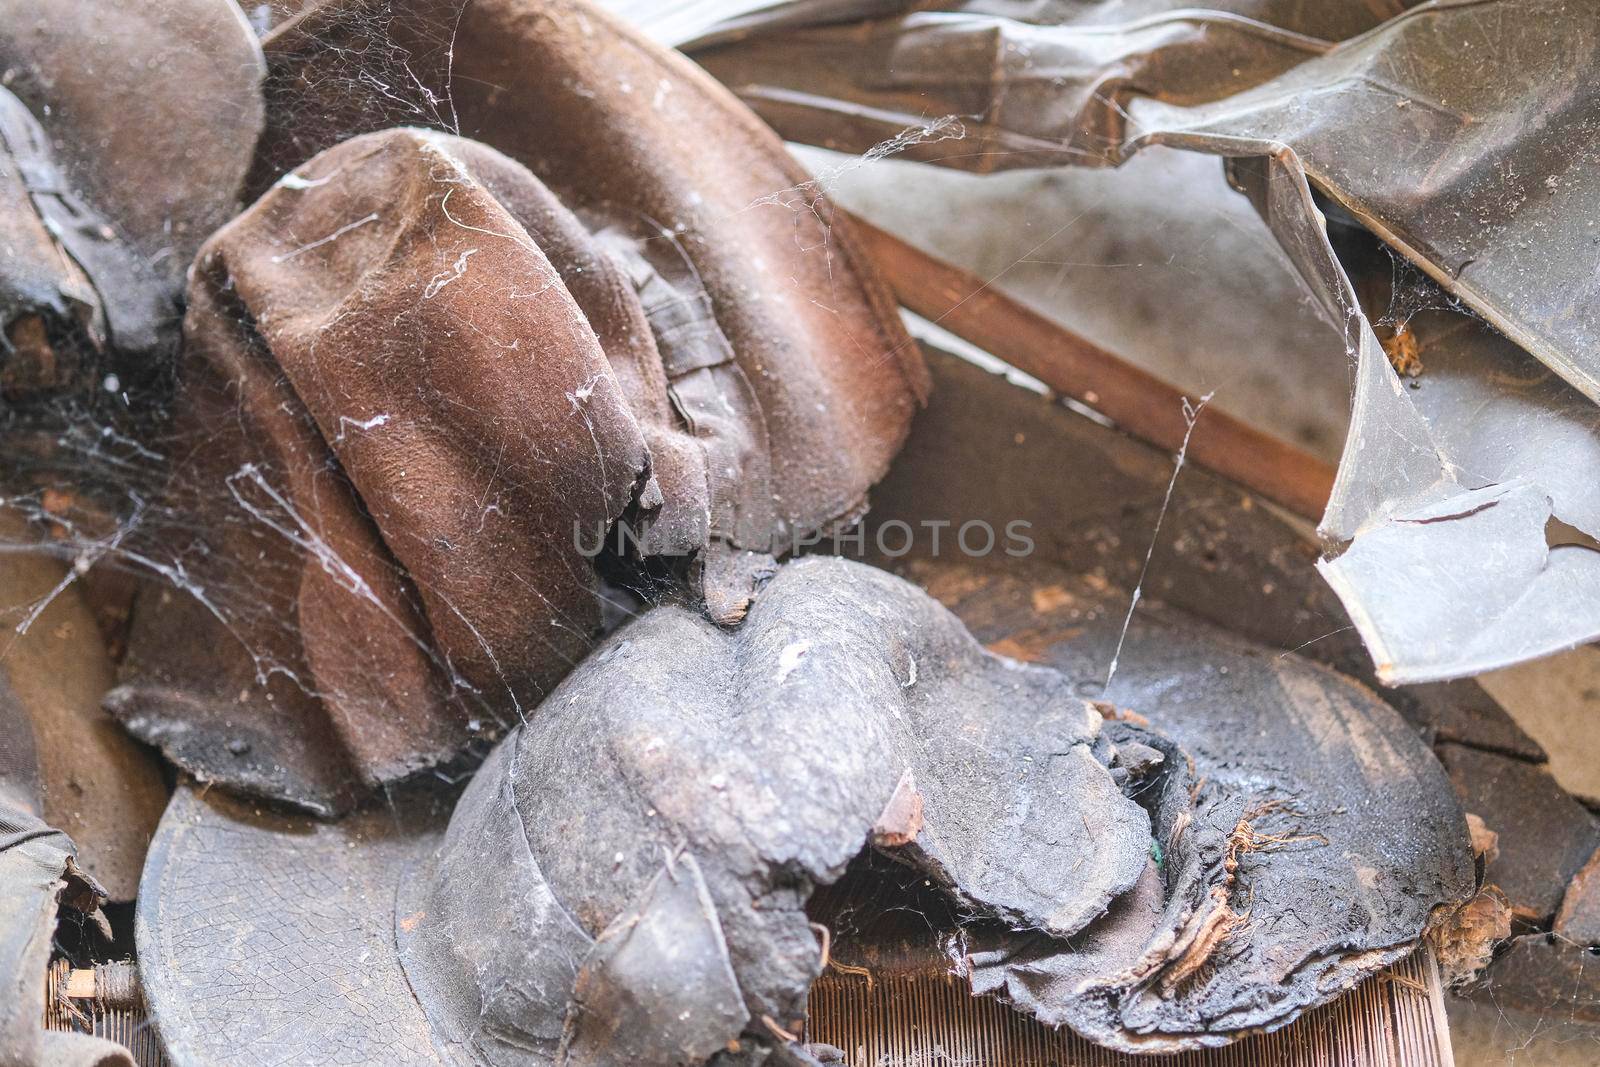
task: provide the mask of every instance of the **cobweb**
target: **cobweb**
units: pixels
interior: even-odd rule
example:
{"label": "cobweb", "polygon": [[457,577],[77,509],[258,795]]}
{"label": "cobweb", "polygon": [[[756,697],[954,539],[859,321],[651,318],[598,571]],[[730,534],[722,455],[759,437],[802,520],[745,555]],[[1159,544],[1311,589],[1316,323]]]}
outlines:
{"label": "cobweb", "polygon": [[[170,596],[189,597],[251,658],[257,686],[286,678],[314,699],[320,695],[305,666],[279,652],[294,645],[295,607],[282,593],[295,586],[296,556],[264,549],[256,558],[219,561],[229,545],[279,539],[314,561],[361,597],[361,576],[318,536],[316,517],[303,513],[267,454],[239,456],[231,472],[204,484],[181,484],[173,473],[213,444],[184,417],[185,395],[174,375],[183,297],[174,292],[169,346],[149,374],[117,373],[115,353],[88,353],[97,374],[57,394],[9,389],[0,405],[0,430],[6,437],[10,458],[0,490],[8,522],[0,538],[0,552],[48,552],[66,563],[62,579],[44,599],[2,605],[13,638],[27,634],[52,598],[83,592],[106,623],[113,652],[127,649],[129,616],[139,602]],[[453,132],[457,127],[449,91],[430,87],[389,35],[385,16],[367,20],[336,80],[292,86],[267,85],[268,113],[291,123],[306,102],[335,95],[364,105],[349,116],[350,133],[389,126],[417,126]],[[514,694],[478,692],[429,638],[413,629],[410,635],[455,699],[468,703],[474,723],[483,717],[503,728],[520,709]],[[301,5],[294,0],[243,5],[253,26],[262,34],[287,20]],[[615,615],[633,611],[627,591],[603,592]],[[322,472],[335,483],[343,477],[330,454]],[[362,433],[382,424],[378,421],[349,425],[340,432]],[[286,640],[261,640],[277,629]]]}
{"label": "cobweb", "polygon": [[[205,463],[216,443],[184,413],[191,399],[175,374],[184,297],[174,292],[169,347],[156,366],[133,374],[116,364],[114,353],[92,353],[93,378],[60,392],[7,394],[0,419],[12,455],[0,491],[10,524],[0,535],[0,552],[49,552],[66,564],[61,580],[45,598],[0,605],[12,639],[27,634],[53,598],[85,595],[104,622],[114,654],[127,653],[142,606],[178,598],[198,609],[188,617],[217,631],[183,636],[199,644],[220,641],[248,656],[256,688],[289,684],[314,702],[327,696],[300,651],[295,593],[303,565],[318,567],[354,597],[375,601],[356,564],[343,558],[290,488],[286,474],[267,451],[230,457],[225,471]],[[460,133],[453,88],[455,28],[464,5],[443,10],[431,43],[447,56],[443,83],[431,79],[425,62],[394,42],[382,4],[373,16],[331,41],[338,58],[313,79],[267,80],[268,119],[293,132],[306,113],[326,117],[325,101],[340,99],[338,140],[374,129],[405,126]],[[603,620],[601,631],[559,622],[578,643],[576,654],[561,653],[570,667],[607,631],[683,587],[688,560],[630,559],[608,551],[595,561]],[[510,678],[496,690],[473,683],[422,626],[390,616],[444,684],[447,700],[465,707],[469,728],[484,735],[464,765],[483,755],[488,743],[532,709]],[[766,194],[748,206],[792,211],[801,252],[829,255],[831,228],[823,203],[824,178]],[[953,116],[931,116],[927,122],[842,165],[843,172],[864,168],[922,142],[962,137],[961,122]],[[301,6],[292,0],[244,6],[253,26],[263,34],[283,25]],[[363,219],[339,231],[310,235],[282,258],[311,252],[339,240]],[[379,412],[341,423],[340,436],[367,433],[382,427],[389,415]],[[258,158],[249,185],[262,190],[285,176]],[[314,478],[344,485],[340,463],[326,450]],[[515,573],[502,576],[509,597],[540,595]],[[246,333],[254,327],[241,303],[232,312]],[[660,241],[692,240],[694,235],[660,232]],[[435,774],[454,781],[459,768],[440,767]],[[204,470],[205,479],[177,474],[181,470]],[[574,410],[585,417],[581,397],[572,397]]]}
{"label": "cobweb", "polygon": [[[313,699],[318,685],[298,662],[279,653],[280,642],[257,639],[276,630],[292,639],[296,625],[293,605],[282,598],[300,564],[269,553],[238,561],[224,580],[217,580],[217,554],[233,534],[292,545],[358,588],[354,568],[316,539],[314,522],[302,515],[264,457],[245,457],[217,484],[173,486],[174,465],[211,445],[181,419],[182,392],[169,373],[130,376],[108,369],[69,395],[7,397],[0,409],[0,431],[6,435],[10,458],[0,490],[13,524],[0,531],[0,552],[50,552],[66,564],[60,582],[42,599],[0,603],[12,635],[27,635],[53,597],[84,594],[105,619],[113,648],[126,648],[130,601],[172,595],[190,598],[247,653],[259,685],[284,678]],[[385,19],[374,17],[357,42],[343,44],[349,60],[338,79],[270,88],[269,113],[292,118],[311,98],[342,94],[366,102],[362,112],[348,116],[350,134],[382,126],[419,126],[455,133],[461,128],[449,87],[431,87],[390,37]],[[829,231],[821,197],[833,184],[861,178],[861,172],[919,143],[962,136],[958,116],[929,116],[927,121],[857,157],[845,157],[811,183],[773,191],[750,206],[778,206],[796,215],[796,241]],[[615,627],[676,587],[682,575],[660,562],[642,568],[608,556],[599,561],[606,630]],[[471,683],[425,632],[409,634],[454,697],[469,706],[490,738],[528,710],[510,689],[488,693]],[[1406,260],[1392,254],[1387,309],[1377,323],[1397,333],[1419,312],[1461,306]],[[263,31],[282,22],[295,3],[246,6],[254,24]],[[1059,262],[1046,262],[1057,285],[1068,270],[1113,272],[1117,265],[1083,263],[1064,254]],[[937,206],[915,206],[933,226],[945,223]],[[354,421],[341,431],[359,435],[379,424]],[[1189,275],[1199,278],[1215,264],[1195,261]],[[460,767],[433,771],[448,782],[459,778]],[[439,25],[439,44],[450,46],[451,26]],[[324,468],[330,479],[343,476],[331,457]],[[582,640],[591,647],[600,634],[583,633]],[[198,508],[207,501],[237,506]]]}
{"label": "cobweb", "polygon": [[[183,396],[166,369],[139,378],[107,372],[90,389],[7,405],[0,414],[14,454],[3,490],[7,509],[20,519],[22,535],[9,538],[4,550],[33,550],[41,543],[68,564],[54,597],[80,586],[112,622],[114,646],[126,647],[131,579],[139,581],[138,599],[172,595],[189,598],[250,657],[257,686],[285,679],[312,699],[321,695],[305,665],[280,650],[295,647],[294,572],[307,557],[360,597],[361,575],[319,536],[314,518],[303,513],[267,456],[243,456],[208,484],[174,483],[174,469],[207,452],[212,443],[182,418]],[[394,42],[381,4],[374,15],[332,43],[339,57],[311,79],[267,82],[270,120],[290,129],[330,98],[351,102],[339,112],[343,136],[387,126],[418,126],[456,134],[461,127],[453,94],[455,32],[462,7],[445,9],[434,25],[432,45],[447,56],[443,84],[430,79],[425,62]],[[800,251],[827,254],[831,235],[823,198],[911,147],[965,136],[960,116],[932,115],[865,153],[820,162],[817,180],[769,192],[748,206],[793,212]],[[608,555],[598,561],[606,628],[614,627],[679,584],[682,569],[656,561],[644,566]],[[488,736],[499,732],[529,710],[510,684],[491,692],[471,683],[424,631],[407,635]],[[1173,288],[1192,288],[1193,279],[1213,270],[1216,251],[1198,245],[1183,252],[1193,263],[1123,263],[1108,249],[1105,263],[1067,259],[1038,266],[1052,275],[1052,294],[1066,272],[1091,270],[1120,280],[1129,266],[1179,277]],[[280,26],[301,6],[292,0],[246,7],[258,31]],[[18,634],[28,631],[46,602],[7,604],[7,619]],[[381,426],[385,412],[341,425],[340,434],[363,434]],[[290,256],[339,240],[343,231],[307,235]],[[252,542],[262,547],[255,557],[219,566],[219,556]],[[250,184],[262,189],[283,176],[258,163]],[[1053,231],[1075,236],[1075,215],[1046,222]],[[702,17],[706,6],[664,4],[657,8]],[[335,483],[343,476],[330,454],[322,472]],[[1214,207],[1217,230],[1239,225]],[[936,216],[951,198],[944,196],[925,209]],[[1025,252],[1006,267],[1036,265]],[[687,240],[694,235],[661,233],[662,240]],[[583,632],[582,647],[590,647],[599,635]],[[1107,182],[1106,176],[1085,174],[1083,181]]]}

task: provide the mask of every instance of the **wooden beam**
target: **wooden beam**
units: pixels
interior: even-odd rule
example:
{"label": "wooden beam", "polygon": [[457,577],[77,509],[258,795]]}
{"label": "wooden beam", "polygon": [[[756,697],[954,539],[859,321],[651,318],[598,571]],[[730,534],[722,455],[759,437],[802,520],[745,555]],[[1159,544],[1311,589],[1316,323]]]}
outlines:
{"label": "wooden beam", "polygon": [[[1078,335],[992,287],[981,278],[942,261],[853,215],[855,234],[903,306],[1046,384],[1049,388],[1095,409],[1128,433],[1174,453],[1178,451],[1188,430],[1181,390]],[[1187,452],[1189,460],[1315,522],[1326,506],[1334,481],[1334,467],[1315,456],[1211,407],[1197,421]]]}

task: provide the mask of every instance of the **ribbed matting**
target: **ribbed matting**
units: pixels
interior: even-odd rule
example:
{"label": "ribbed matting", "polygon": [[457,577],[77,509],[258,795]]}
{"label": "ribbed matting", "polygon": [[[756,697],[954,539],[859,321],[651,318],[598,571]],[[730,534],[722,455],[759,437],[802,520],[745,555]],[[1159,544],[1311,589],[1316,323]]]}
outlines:
{"label": "ribbed matting", "polygon": [[1130,1056],[1104,1050],[1065,1030],[1051,1030],[989,999],[972,997],[962,979],[936,974],[902,974],[869,980],[857,975],[829,971],[811,987],[808,1039],[842,1048],[851,1067],[1258,1067],[1449,1067],[1453,1064],[1440,982],[1431,957],[1424,951],[1411,956],[1328,1006],[1317,1009],[1283,1030],[1243,1040],[1226,1048],[1171,1056]]}
{"label": "ribbed matting", "polygon": [[[844,1048],[850,1067],[1324,1067],[1449,1067],[1453,1065],[1439,977],[1431,957],[1423,950],[1361,985],[1355,991],[1275,1033],[1250,1038],[1225,1048],[1173,1056],[1132,1057],[1102,1049],[1065,1030],[1051,1030],[989,998],[970,996],[962,979],[938,974],[894,974],[869,980],[861,976],[829,971],[811,987],[807,1040]],[[69,1000],[63,992],[69,965],[60,962],[48,972],[45,1023],[48,1029],[91,1033],[125,1045],[141,1067],[168,1067],[145,1011],[101,1007],[92,1000]]]}
{"label": "ribbed matting", "polygon": [[91,999],[73,999],[66,996],[66,984],[71,967],[66,961],[57,961],[47,972],[44,1029],[65,1032],[89,1033],[119,1043],[128,1049],[139,1067],[168,1067],[168,1063],[143,1008],[108,1008]]}

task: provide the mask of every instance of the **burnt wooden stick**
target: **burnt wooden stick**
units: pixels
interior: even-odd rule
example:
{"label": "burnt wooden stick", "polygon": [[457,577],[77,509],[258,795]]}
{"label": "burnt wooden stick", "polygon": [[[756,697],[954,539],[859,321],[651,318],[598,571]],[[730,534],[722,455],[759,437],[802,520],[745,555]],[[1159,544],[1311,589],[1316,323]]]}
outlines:
{"label": "burnt wooden stick", "polygon": [[[1176,453],[1188,432],[1183,394],[1169,383],[1133,365],[991,287],[984,279],[944,262],[857,217],[852,217],[856,236],[902,305],[1046,384],[1055,391],[1090,406],[1136,437]],[[1310,520],[1319,520],[1332,489],[1335,469],[1321,459],[1213,408],[1197,421],[1186,453],[1192,461]]]}

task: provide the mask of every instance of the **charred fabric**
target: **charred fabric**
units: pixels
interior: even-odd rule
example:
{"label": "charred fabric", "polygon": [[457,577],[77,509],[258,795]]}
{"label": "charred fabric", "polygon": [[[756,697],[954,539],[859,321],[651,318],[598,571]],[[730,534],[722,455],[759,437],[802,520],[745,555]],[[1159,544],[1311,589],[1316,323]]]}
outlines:
{"label": "charred fabric", "polygon": [[[863,877],[932,894],[924,947],[931,965],[978,996],[1122,1054],[1194,1052],[1279,1030],[1420,949],[1461,986],[1487,971],[1508,995],[1549,1006],[1583,982],[1581,945],[1600,940],[1600,825],[1538,766],[1544,753],[1466,676],[1595,636],[1594,489],[1534,437],[1595,451],[1591,327],[1545,306],[1565,260],[1516,268],[1503,226],[1464,233],[1401,188],[1411,172],[1356,167],[1381,121],[1344,98],[1313,124],[1294,101],[1385,65],[1426,83],[1387,87],[1453,115],[1483,107],[1429,63],[1488,8],[1520,27],[1535,0],[1427,5],[1243,3],[1220,9],[995,1],[758,4],[676,38],[705,68],[601,9],[570,0],[333,0],[262,5],[248,20],[232,0],[64,0],[47,8],[0,0],[0,421],[8,439],[0,590],[29,607],[0,673],[0,1062],[134,1063],[106,1038],[45,1028],[38,1011],[53,956],[80,964],[136,949],[142,1003],[170,1063],[821,1064],[849,1056],[808,1036],[808,991],[838,961],[820,900]],[[1355,356],[1356,422],[1316,544],[1216,479],[1176,526],[1217,545],[1141,603],[1145,538],[1172,501],[1171,457],[1055,404],[1044,415],[911,336],[862,242],[778,139],[915,152],[930,106],[972,138],[960,165],[1115,164],[1151,142],[1224,155]],[[933,512],[941,492],[976,510],[1035,507],[1044,550],[1032,559],[852,561],[794,548],[873,518]],[[1450,388],[1412,399],[1368,321],[1378,238],[1418,260],[1462,302],[1415,324]],[[1013,420],[1049,449],[1028,492],[991,475],[992,433]],[[1238,601],[1266,572],[1293,595],[1282,620]],[[1355,622],[1299,655],[1279,643],[1331,619]],[[1422,150],[1465,151],[1433,111]],[[1515,565],[1446,572],[1490,544]],[[1535,90],[1523,85],[1492,118],[1508,130]]]}

